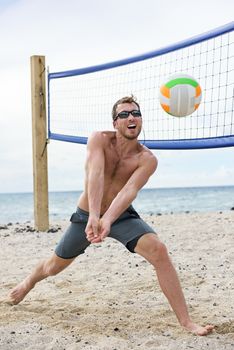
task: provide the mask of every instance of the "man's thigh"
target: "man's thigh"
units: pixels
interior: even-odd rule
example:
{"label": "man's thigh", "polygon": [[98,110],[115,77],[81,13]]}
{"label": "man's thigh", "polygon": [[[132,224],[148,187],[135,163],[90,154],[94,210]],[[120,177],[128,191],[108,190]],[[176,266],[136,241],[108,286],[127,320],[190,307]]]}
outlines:
{"label": "man's thigh", "polygon": [[57,245],[55,250],[55,254],[59,257],[65,259],[71,259],[77,257],[78,255],[83,254],[86,249],[90,244],[86,237],[85,231],[86,225],[86,223],[78,222],[72,222],[69,226]]}
{"label": "man's thigh", "polygon": [[148,233],[156,234],[153,228],[150,226],[136,213],[138,216],[133,217],[132,213],[125,212],[112,226],[109,236],[119,241],[126,246],[128,250],[134,253],[135,251],[135,247],[139,239],[143,236]]}

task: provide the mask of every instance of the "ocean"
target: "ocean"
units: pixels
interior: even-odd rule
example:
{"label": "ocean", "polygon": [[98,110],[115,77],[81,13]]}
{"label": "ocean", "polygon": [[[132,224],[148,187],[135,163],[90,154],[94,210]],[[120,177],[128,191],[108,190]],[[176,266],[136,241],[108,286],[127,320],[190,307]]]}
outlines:
{"label": "ocean", "polygon": [[[146,214],[162,214],[186,212],[199,212],[222,211],[229,210],[234,207],[234,186],[219,186],[215,187],[200,187],[178,188],[170,188],[142,189],[139,193],[137,198],[133,203],[134,207],[139,213]],[[33,220],[33,193],[2,193],[0,196],[0,224],[14,223],[18,222],[21,223]],[[66,219],[69,220],[71,213],[75,211],[78,197],[81,192],[77,191],[71,191],[67,192],[49,192],[49,213],[51,221],[62,220]]]}

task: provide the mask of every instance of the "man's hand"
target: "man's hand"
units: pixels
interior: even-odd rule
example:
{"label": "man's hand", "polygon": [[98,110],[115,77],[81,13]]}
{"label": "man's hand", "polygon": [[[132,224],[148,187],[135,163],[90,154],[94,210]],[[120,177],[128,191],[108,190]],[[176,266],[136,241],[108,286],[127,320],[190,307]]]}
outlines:
{"label": "man's hand", "polygon": [[99,243],[103,241],[108,235],[110,231],[111,224],[108,220],[102,219],[99,220],[98,218],[94,217],[90,217],[87,224],[85,232],[86,232],[87,239],[92,243]]}
{"label": "man's hand", "polygon": [[99,242],[101,241],[99,233],[99,218],[95,216],[89,216],[89,218],[85,231],[88,242],[89,241],[92,243],[97,243],[93,241],[96,240]]}
{"label": "man's hand", "polygon": [[100,218],[99,225],[99,234],[102,242],[109,234],[110,232],[111,225],[110,221],[107,220],[103,218],[101,220]]}

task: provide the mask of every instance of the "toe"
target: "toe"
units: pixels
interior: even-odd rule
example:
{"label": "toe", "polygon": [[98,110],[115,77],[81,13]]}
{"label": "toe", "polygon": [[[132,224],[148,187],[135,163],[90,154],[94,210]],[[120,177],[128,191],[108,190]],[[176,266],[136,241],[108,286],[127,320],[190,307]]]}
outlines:
{"label": "toe", "polygon": [[5,304],[11,305],[11,306],[15,304],[14,299],[13,299],[10,297],[6,297],[2,299],[1,298],[0,303]]}

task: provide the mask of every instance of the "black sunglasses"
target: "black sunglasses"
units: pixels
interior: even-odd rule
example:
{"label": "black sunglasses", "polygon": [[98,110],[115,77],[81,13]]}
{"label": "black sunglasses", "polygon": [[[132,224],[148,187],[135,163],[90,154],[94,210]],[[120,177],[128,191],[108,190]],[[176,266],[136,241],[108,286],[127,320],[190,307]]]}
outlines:
{"label": "black sunglasses", "polygon": [[139,110],[134,110],[130,111],[123,111],[118,114],[114,119],[114,122],[117,118],[124,119],[128,118],[130,114],[134,117],[137,117],[138,118],[142,116],[141,111]]}

